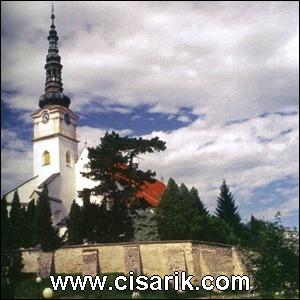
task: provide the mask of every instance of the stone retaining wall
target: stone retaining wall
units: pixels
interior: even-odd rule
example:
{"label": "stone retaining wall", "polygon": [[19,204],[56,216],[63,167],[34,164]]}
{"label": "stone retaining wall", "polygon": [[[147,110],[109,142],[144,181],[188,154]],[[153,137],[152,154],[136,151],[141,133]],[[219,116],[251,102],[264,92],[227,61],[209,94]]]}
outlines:
{"label": "stone retaining wall", "polygon": [[246,275],[246,271],[241,260],[239,253],[232,246],[194,241],[160,241],[158,242],[130,243],[108,244],[81,245],[77,246],[66,246],[56,250],[53,254],[53,259],[50,267],[43,257],[49,257],[49,255],[41,254],[41,250],[31,249],[21,250],[22,254],[24,267],[22,271],[26,272],[43,273],[43,267],[55,273],[94,275],[97,273],[111,273],[115,272],[128,274],[129,271],[133,271],[139,274],[152,275],[162,275],[172,274],[176,271],[185,271],[199,279],[208,274],[213,276],[224,275]]}

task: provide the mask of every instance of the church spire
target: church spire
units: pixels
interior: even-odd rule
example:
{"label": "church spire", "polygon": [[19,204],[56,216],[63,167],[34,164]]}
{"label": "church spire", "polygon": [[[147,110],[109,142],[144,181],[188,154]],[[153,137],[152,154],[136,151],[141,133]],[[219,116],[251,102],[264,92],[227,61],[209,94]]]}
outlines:
{"label": "church spire", "polygon": [[61,105],[68,108],[70,104],[70,98],[63,94],[63,87],[61,75],[62,66],[60,62],[61,58],[58,53],[59,51],[57,45],[58,38],[57,33],[55,29],[54,19],[55,19],[53,3],[52,2],[51,22],[48,39],[49,42],[48,53],[46,57],[46,63],[45,65],[46,73],[45,94],[42,95],[39,100],[40,109],[48,105]]}

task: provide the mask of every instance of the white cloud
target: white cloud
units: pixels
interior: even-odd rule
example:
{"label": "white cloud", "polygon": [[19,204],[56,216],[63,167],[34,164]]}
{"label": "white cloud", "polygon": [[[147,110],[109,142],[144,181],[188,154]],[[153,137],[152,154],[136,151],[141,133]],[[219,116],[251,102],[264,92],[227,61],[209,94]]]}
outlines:
{"label": "white cloud", "polygon": [[[56,3],[56,23],[60,40],[59,46],[63,65],[63,79],[66,94],[72,93],[72,109],[81,111],[87,109],[91,100],[102,103],[104,98],[109,110],[127,112],[126,107],[148,104],[153,112],[178,113],[181,106],[189,106],[196,114],[206,113],[210,124],[223,122],[234,118],[253,117],[265,111],[282,110],[288,105],[297,109],[298,91],[298,14],[298,2],[231,3],[200,2],[202,3],[182,2],[126,2],[122,3],[94,2],[75,3],[62,1]],[[42,94],[45,74],[43,69],[47,47],[46,37],[49,26],[49,5],[42,2],[2,2],[3,29],[2,40],[3,49],[2,54],[2,83],[5,89],[11,89],[21,94],[5,101],[12,107],[30,110],[38,104],[38,96]],[[124,105],[116,108],[110,104]],[[132,12],[124,15],[124,11]]]}
{"label": "white cloud", "polygon": [[[299,4],[295,2],[159,2],[74,2],[60,1],[55,3],[56,24],[59,37],[59,47],[63,66],[63,78],[65,93],[72,98],[71,109],[81,112],[84,117],[93,112],[117,112],[128,114],[138,105],[147,105],[149,112],[161,112],[187,123],[187,116],[182,115],[181,107],[189,107],[194,114],[206,116],[182,128],[168,132],[153,132],[151,136],[158,135],[167,142],[167,152],[150,155],[143,163],[166,179],[172,176],[178,181],[198,187],[204,201],[212,209],[222,179],[226,177],[240,204],[249,201],[254,189],[288,176],[298,177],[298,115],[285,116],[270,114],[263,118],[256,117],[263,113],[298,111],[299,92]],[[38,107],[39,95],[43,94],[45,74],[44,66],[48,43],[46,38],[50,23],[50,4],[43,2],[4,2],[0,3],[2,8],[2,50],[1,54],[2,88],[2,101],[15,111],[21,111],[21,118],[28,123],[30,119],[28,115]],[[23,141],[11,130],[4,130],[5,144],[2,154],[4,185],[9,186],[31,172],[31,146]],[[78,130],[81,148],[86,138],[90,146],[96,145],[106,130],[82,125]],[[289,195],[287,204],[283,203],[282,208],[288,215],[295,202],[293,195]],[[243,119],[249,120],[225,126],[226,122]],[[132,134],[132,129],[122,129],[121,134]]]}
{"label": "white cloud", "polygon": [[[146,168],[156,170],[158,174],[166,179],[173,177],[176,181],[185,183],[189,186],[194,186],[198,188],[203,199],[210,209],[214,209],[216,198],[219,192],[219,187],[223,179],[227,180],[233,191],[239,204],[248,203],[254,190],[265,186],[270,182],[286,178],[287,176],[298,177],[298,160],[299,146],[298,115],[283,115],[273,114],[263,117],[259,117],[246,121],[225,126],[216,125],[208,127],[206,121],[198,119],[188,126],[169,132],[154,132],[146,137],[158,136],[166,142],[167,148],[165,152],[148,155],[141,165]],[[261,143],[260,135],[272,141]],[[288,133],[281,134],[284,130]]]}
{"label": "white cloud", "polygon": [[104,136],[106,131],[110,132],[114,130],[116,132],[121,136],[131,135],[134,132],[130,129],[125,129],[119,130],[113,129],[107,128],[109,129],[98,128],[87,126],[79,126],[81,127],[77,127],[77,138],[80,142],[78,146],[79,150],[83,148],[84,147],[84,143],[87,142],[87,146],[90,147],[94,147],[100,143],[100,138]]}
{"label": "white cloud", "polygon": [[16,133],[12,130],[6,129],[1,129],[1,142],[2,146],[1,153],[1,193],[7,192],[19,184],[28,179],[32,176],[33,169],[32,150],[30,143],[19,138]]}
{"label": "white cloud", "polygon": [[184,115],[180,115],[182,116],[178,116],[177,119],[179,121],[184,123],[188,123],[192,121],[191,120],[188,116]]}

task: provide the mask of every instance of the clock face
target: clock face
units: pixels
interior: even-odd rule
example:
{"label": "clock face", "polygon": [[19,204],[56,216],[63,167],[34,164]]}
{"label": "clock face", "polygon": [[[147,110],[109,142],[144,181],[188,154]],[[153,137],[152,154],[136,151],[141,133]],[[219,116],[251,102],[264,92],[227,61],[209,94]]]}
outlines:
{"label": "clock face", "polygon": [[42,121],[43,123],[47,123],[49,119],[49,113],[47,112],[43,112],[42,117]]}
{"label": "clock face", "polygon": [[64,119],[67,124],[70,124],[71,121],[70,116],[69,114],[65,114]]}

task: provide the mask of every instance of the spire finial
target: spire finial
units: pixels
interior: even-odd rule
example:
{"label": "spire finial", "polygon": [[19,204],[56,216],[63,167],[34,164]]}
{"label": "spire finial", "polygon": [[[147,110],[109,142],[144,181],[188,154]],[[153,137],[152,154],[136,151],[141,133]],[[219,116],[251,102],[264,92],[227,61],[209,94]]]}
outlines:
{"label": "spire finial", "polygon": [[46,63],[45,65],[46,73],[45,94],[41,95],[39,102],[40,109],[48,105],[61,105],[68,108],[70,104],[70,100],[63,92],[63,88],[61,72],[63,66],[60,64],[61,58],[59,55],[59,50],[57,46],[58,37],[57,32],[55,28],[54,21],[55,17],[54,12],[54,6],[52,1],[51,6],[51,17],[52,23],[50,27],[48,38],[47,38],[49,42],[48,53],[46,57]]}
{"label": "spire finial", "polygon": [[56,26],[54,24],[55,15],[54,14],[54,6],[52,1],[51,6],[51,15],[52,23],[51,27],[52,27]]}

